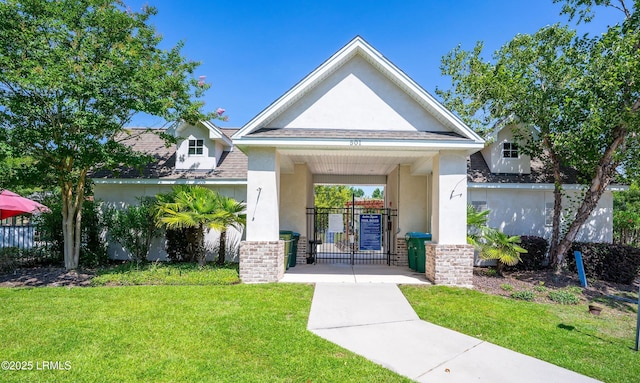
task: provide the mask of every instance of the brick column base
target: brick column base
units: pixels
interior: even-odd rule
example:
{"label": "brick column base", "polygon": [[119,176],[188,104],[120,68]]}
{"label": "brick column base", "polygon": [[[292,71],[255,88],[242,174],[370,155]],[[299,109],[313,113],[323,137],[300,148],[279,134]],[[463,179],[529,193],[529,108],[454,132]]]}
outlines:
{"label": "brick column base", "polygon": [[307,238],[306,236],[300,236],[297,246],[297,248],[296,261],[298,265],[302,264],[306,264],[307,250],[308,243]]}
{"label": "brick column base", "polygon": [[408,266],[408,254],[407,245],[404,237],[397,236],[396,241],[396,248],[395,255],[392,260],[392,264],[396,266]]}
{"label": "brick column base", "polygon": [[450,245],[426,244],[426,276],[433,284],[466,287],[473,287],[472,277],[473,273],[474,249],[471,245]]}
{"label": "brick column base", "polygon": [[284,241],[242,241],[240,245],[240,258],[239,269],[240,279],[245,283],[263,283],[276,282],[284,276],[284,255],[285,245]]}

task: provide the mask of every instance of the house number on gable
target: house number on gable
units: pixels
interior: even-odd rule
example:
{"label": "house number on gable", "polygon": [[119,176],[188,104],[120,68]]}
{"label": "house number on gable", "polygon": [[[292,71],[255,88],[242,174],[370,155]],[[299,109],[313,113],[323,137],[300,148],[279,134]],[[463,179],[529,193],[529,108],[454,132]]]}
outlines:
{"label": "house number on gable", "polygon": [[361,146],[361,140],[350,140],[350,146]]}

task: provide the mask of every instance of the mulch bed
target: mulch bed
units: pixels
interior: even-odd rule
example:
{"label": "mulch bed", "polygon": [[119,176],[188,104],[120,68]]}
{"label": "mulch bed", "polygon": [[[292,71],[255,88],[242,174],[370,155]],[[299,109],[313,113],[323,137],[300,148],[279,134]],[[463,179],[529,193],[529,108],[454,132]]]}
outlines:
{"label": "mulch bed", "polygon": [[64,268],[27,268],[23,269],[19,269],[6,273],[0,274],[0,287],[42,287],[46,286],[55,287],[76,287],[89,286],[91,280],[95,274],[93,271],[83,270],[66,271]]}

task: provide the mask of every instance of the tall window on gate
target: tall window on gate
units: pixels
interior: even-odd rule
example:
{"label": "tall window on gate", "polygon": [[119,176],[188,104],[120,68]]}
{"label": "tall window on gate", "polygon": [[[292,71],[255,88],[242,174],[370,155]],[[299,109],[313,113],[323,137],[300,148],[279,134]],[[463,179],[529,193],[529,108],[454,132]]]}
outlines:
{"label": "tall window on gate", "polygon": [[505,142],[502,147],[502,157],[505,158],[519,158],[519,150],[518,145],[517,143]]}
{"label": "tall window on gate", "polygon": [[204,145],[202,139],[190,139],[189,142],[188,151],[188,155],[191,156],[203,155],[203,149]]}

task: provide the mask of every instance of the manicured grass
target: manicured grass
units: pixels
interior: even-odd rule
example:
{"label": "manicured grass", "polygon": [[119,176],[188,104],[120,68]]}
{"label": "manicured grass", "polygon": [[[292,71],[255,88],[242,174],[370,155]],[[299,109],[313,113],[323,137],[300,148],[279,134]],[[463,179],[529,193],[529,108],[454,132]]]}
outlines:
{"label": "manicured grass", "polygon": [[192,263],[174,264],[154,262],[145,264],[127,263],[113,267],[101,269],[97,272],[97,276],[90,281],[93,286],[113,285],[226,285],[239,283],[238,264],[230,264],[222,266],[209,265],[202,267]]}
{"label": "manicured grass", "polygon": [[[0,360],[34,362],[34,369],[30,371],[0,371],[0,382],[319,382],[409,382],[403,378],[308,332],[306,328],[313,290],[313,286],[284,284],[250,285],[239,284],[230,286],[144,286],[75,288],[0,289],[1,314],[0,321]],[[37,361],[70,361],[69,371],[35,370]]]}
{"label": "manicured grass", "polygon": [[442,287],[401,286],[402,291],[421,318],[428,321],[549,362],[609,383],[624,383],[638,381],[640,374],[640,353],[632,350],[635,344],[636,307],[632,305],[628,307],[617,305],[620,310],[605,306],[601,316],[590,315],[586,304],[573,305],[543,304],[484,294],[473,290]]}

